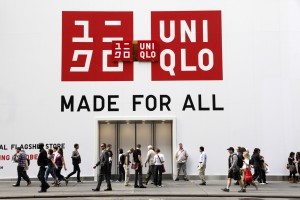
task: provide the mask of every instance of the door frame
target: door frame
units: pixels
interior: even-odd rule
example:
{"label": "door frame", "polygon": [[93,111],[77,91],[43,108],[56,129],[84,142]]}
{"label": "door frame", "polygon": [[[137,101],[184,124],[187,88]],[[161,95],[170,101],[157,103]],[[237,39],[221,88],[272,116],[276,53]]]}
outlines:
{"label": "door frame", "polygon": [[[100,143],[99,145],[100,140],[99,127],[99,121],[127,121],[127,120],[131,121],[137,120],[135,121],[141,120],[150,121],[161,120],[165,120],[172,121],[172,147],[171,153],[172,151],[172,157],[174,158],[175,154],[176,154],[177,142],[177,128],[176,117],[174,116],[167,116],[161,115],[163,116],[105,116],[98,116],[94,118],[94,127],[95,125],[94,136],[95,140],[94,141],[94,163],[98,162]],[[176,172],[175,162],[175,159],[172,159],[171,160],[173,161],[172,166],[172,176],[174,179],[174,175],[178,172]],[[94,170],[94,181],[97,181],[98,170]]]}

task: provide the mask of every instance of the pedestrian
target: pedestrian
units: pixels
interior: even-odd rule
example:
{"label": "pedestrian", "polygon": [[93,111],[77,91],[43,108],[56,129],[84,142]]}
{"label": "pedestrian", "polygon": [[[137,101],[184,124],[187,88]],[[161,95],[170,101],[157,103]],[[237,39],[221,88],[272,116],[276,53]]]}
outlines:
{"label": "pedestrian", "polygon": [[253,180],[258,180],[258,182],[261,182],[262,173],[261,170],[261,161],[260,150],[259,148],[255,148],[251,157],[250,164],[253,165],[254,169]]}
{"label": "pedestrian", "polygon": [[125,161],[125,155],[122,153],[124,153],[122,148],[120,148],[119,151],[119,167],[118,165],[119,169],[119,176],[117,181],[115,182],[121,182],[125,180],[125,175],[124,166],[123,168]]}
{"label": "pedestrian", "polygon": [[22,178],[27,182],[27,186],[29,186],[31,183],[31,181],[27,174],[26,169],[28,166],[27,156],[24,150],[20,150],[22,149],[19,147],[17,147],[16,150],[16,154],[14,155],[15,159],[15,160],[18,164],[17,169],[18,178],[16,184],[13,184],[14,187],[18,187],[20,186],[21,178]]}
{"label": "pedestrian", "polygon": [[56,164],[55,163],[54,158],[53,149],[49,149],[48,152],[47,168],[45,174],[45,180],[47,183],[48,179],[48,177],[50,173],[54,180],[54,181],[53,185],[55,186],[59,186],[59,182],[57,177],[55,173],[55,171],[57,168]]}
{"label": "pedestrian", "polygon": [[94,191],[100,191],[100,189],[103,179],[104,181],[104,175],[106,180],[107,186],[107,188],[103,191],[111,191],[112,189],[110,180],[108,175],[109,165],[109,156],[106,150],[106,143],[102,143],[100,146],[101,149],[100,158],[96,165],[93,168],[95,169],[98,165],[99,167],[99,176],[97,186],[95,189],[91,189]]}
{"label": "pedestrian", "polygon": [[227,183],[226,188],[221,189],[226,192],[228,192],[230,191],[229,187],[230,189],[232,179],[239,181],[239,185],[241,188],[242,189],[237,192],[246,192],[246,188],[245,190],[242,180],[241,182],[240,168],[239,166],[243,161],[241,160],[239,161],[240,158],[234,153],[234,149],[235,148],[231,147],[227,149],[229,154],[228,163],[229,166]]}
{"label": "pedestrian", "polygon": [[112,149],[112,145],[110,144],[107,145],[107,151],[106,149],[108,156],[109,161],[108,164],[108,168],[107,175],[109,180],[111,181],[111,171],[112,167],[113,153],[111,149]]}
{"label": "pedestrian", "polygon": [[248,152],[246,151],[244,152],[243,153],[243,167],[241,168],[242,176],[241,178],[244,183],[245,188],[251,184],[252,185],[256,188],[257,191],[258,189],[258,188],[254,181],[253,180],[248,182],[245,181],[245,174],[244,174],[247,168],[251,171],[250,164],[249,165],[250,160],[250,156]]}
{"label": "pedestrian", "polygon": [[129,182],[130,174],[130,167],[129,167],[131,162],[130,161],[130,154],[133,153],[134,149],[132,148],[130,148],[125,154],[124,152],[125,159],[124,164],[123,168],[124,166],[125,175],[125,179],[124,186],[130,186]]}
{"label": "pedestrian", "polygon": [[162,187],[162,173],[164,165],[165,160],[164,155],[160,153],[160,149],[158,148],[156,148],[155,153],[156,153],[153,160],[155,166],[154,171],[154,185],[160,187]]}
{"label": "pedestrian", "polygon": [[290,152],[290,154],[288,160],[289,171],[290,173],[289,178],[289,182],[292,183],[296,183],[296,175],[297,171],[296,169],[295,154],[294,152]]}
{"label": "pedestrian", "polygon": [[198,165],[199,177],[201,181],[202,182],[198,185],[206,185],[205,174],[206,164],[207,160],[207,156],[205,152],[204,151],[204,147],[202,146],[201,145],[199,149],[200,153],[199,163]]}
{"label": "pedestrian", "polygon": [[[135,164],[135,181],[134,188],[147,188],[143,185],[142,180],[142,166],[141,149],[140,151],[141,146],[139,143],[136,148],[133,152],[133,160]],[[139,186],[138,184],[139,181]]]}
{"label": "pedestrian", "polygon": [[[154,152],[153,147],[152,145],[149,145],[148,148],[147,156],[145,160],[145,168],[148,162],[149,165],[148,170],[145,180],[145,184],[147,185],[151,177],[154,173],[154,165],[155,167],[153,160],[156,153]],[[153,180],[151,184],[153,184],[154,181]]]}
{"label": "pedestrian", "polygon": [[47,189],[50,187],[48,183],[46,182],[45,177],[46,167],[48,164],[47,152],[46,151],[44,148],[44,144],[39,142],[38,147],[40,151],[37,161],[38,167],[39,165],[38,179],[40,180],[41,184],[41,190],[37,192],[40,192],[38,193],[47,192]]}
{"label": "pedestrian", "polygon": [[260,184],[268,184],[268,182],[266,180],[266,169],[268,166],[268,165],[265,161],[264,156],[261,155],[260,158],[260,165],[261,171],[260,182],[259,180]]}
{"label": "pedestrian", "polygon": [[179,143],[179,149],[176,153],[175,158],[177,165],[177,176],[175,180],[175,181],[179,181],[179,175],[182,168],[183,174],[184,172],[184,180],[187,181],[188,181],[186,169],[186,162],[188,158],[188,156],[187,151],[183,149],[183,147],[182,143]]}
{"label": "pedestrian", "polygon": [[297,152],[296,155],[296,163],[295,163],[297,170],[298,174],[300,174],[300,152]]}
{"label": "pedestrian", "polygon": [[81,183],[82,182],[80,177],[80,173],[81,171],[79,165],[81,163],[81,159],[80,155],[78,151],[79,147],[79,144],[75,143],[74,146],[74,151],[72,153],[72,157],[71,155],[73,167],[73,172],[72,172],[66,176],[67,181],[72,175],[74,175],[77,171],[77,183]]}
{"label": "pedestrian", "polygon": [[58,147],[55,145],[53,145],[53,149],[54,159],[55,162],[56,158],[56,157],[58,153]]}
{"label": "pedestrian", "polygon": [[67,170],[64,158],[62,149],[60,147],[57,151],[57,155],[55,161],[55,163],[57,167],[56,171],[56,175],[59,181],[64,180],[67,187],[68,184],[68,181],[61,173],[62,168],[64,167],[64,170],[67,171]]}

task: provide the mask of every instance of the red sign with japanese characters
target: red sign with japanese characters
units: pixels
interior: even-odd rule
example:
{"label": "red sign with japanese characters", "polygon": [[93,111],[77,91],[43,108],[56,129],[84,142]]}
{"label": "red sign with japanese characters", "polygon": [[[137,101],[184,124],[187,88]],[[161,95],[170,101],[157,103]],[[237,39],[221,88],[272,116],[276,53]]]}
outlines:
{"label": "red sign with japanese characters", "polygon": [[222,80],[222,40],[221,17],[221,11],[153,11],[151,14],[151,39],[159,42],[160,54],[160,62],[152,63],[152,80],[156,81],[173,80]]}
{"label": "red sign with japanese characters", "polygon": [[113,60],[116,61],[133,61],[133,54],[132,41],[113,41],[112,44],[112,50]]}
{"label": "red sign with japanese characters", "polygon": [[112,41],[120,41],[133,40],[133,12],[82,12],[64,11],[62,14],[62,81],[133,81],[133,62],[113,62],[112,49]]}

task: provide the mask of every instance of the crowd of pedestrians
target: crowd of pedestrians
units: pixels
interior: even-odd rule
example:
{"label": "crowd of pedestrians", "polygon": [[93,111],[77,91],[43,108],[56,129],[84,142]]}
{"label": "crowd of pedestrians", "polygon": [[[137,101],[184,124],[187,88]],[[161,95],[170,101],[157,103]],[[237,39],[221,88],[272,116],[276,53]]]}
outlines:
{"label": "crowd of pedestrians", "polygon": [[[166,171],[164,166],[166,160],[164,155],[159,148],[155,148],[151,145],[148,146],[148,150],[144,163],[142,159],[141,146],[139,143],[135,148],[130,148],[125,152],[120,148],[117,163],[118,161],[119,175],[116,182],[124,182],[124,186],[130,186],[129,182],[130,176],[130,168],[134,170],[134,188],[146,188],[149,182],[157,187],[162,187],[163,176],[161,175]],[[235,184],[241,186],[239,192],[246,192],[246,188],[251,185],[258,189],[257,184],[269,184],[266,180],[266,174],[269,171],[268,166],[259,148],[255,148],[251,157],[249,150],[243,147],[237,147],[236,152],[232,146],[227,149],[229,155],[228,160],[228,171],[226,187],[221,189],[225,192],[229,192],[233,180],[236,180]],[[67,170],[67,169],[62,149],[55,146],[46,152],[43,143],[39,143],[38,147],[40,151],[37,161],[39,167],[39,171],[37,176],[41,183],[40,185],[41,189],[39,192],[46,192],[49,187],[48,180],[50,174],[53,179],[52,186],[60,186],[63,180],[67,186],[71,176],[77,173],[77,183],[82,182],[80,175],[80,168],[81,158],[78,150],[80,144],[74,144],[74,150],[71,157],[72,159],[73,171],[65,177],[61,174],[62,169]],[[102,143],[100,146],[101,150],[99,160],[93,168],[99,168],[97,187],[92,191],[100,191],[102,182],[105,180],[107,187],[105,191],[112,191],[112,180],[111,171],[114,158],[111,144]],[[27,158],[26,152],[17,146],[16,153],[13,157],[13,161],[18,163],[17,170],[18,177],[17,182],[12,186],[16,187],[20,186],[21,177],[27,182],[27,186],[32,183],[26,172],[29,168],[30,162]],[[177,170],[175,181],[179,181],[180,173],[182,171],[184,180],[188,182],[187,169],[187,161],[189,156],[182,143],[179,143],[179,147],[175,154],[175,159]],[[300,152],[290,152],[286,168],[289,170],[289,183],[297,183],[296,173],[299,173],[300,165]],[[199,185],[206,186],[205,172],[207,163],[207,155],[202,145],[199,149],[200,154],[199,159],[198,168],[200,183]],[[144,180],[142,179],[143,175],[143,167],[148,165],[148,170]]]}

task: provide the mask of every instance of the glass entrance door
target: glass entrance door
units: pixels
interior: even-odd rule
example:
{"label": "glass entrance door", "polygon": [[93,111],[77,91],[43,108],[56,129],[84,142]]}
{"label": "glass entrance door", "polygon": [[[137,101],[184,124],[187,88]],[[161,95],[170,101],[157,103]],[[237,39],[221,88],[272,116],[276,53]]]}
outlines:
{"label": "glass entrance door", "polygon": [[[142,160],[144,164],[146,158],[148,149],[147,150],[148,145],[152,145],[155,148],[160,148],[162,154],[164,154],[166,162],[165,163],[166,170],[166,174],[172,174],[172,165],[173,161],[172,154],[172,121],[170,120],[165,121],[165,120],[143,120],[128,121],[123,120],[119,121],[99,121],[99,135],[100,143],[112,144],[114,156],[113,161],[112,170],[112,174],[114,175],[118,174],[119,150],[121,148],[126,152],[131,148],[135,148],[137,144],[141,144]],[[143,167],[143,174],[147,173],[148,168]],[[131,170],[131,174],[133,174],[135,170]],[[131,161],[132,159],[132,153],[131,155]]]}

